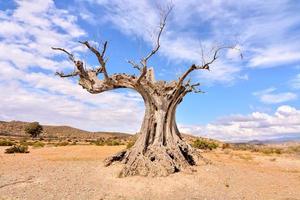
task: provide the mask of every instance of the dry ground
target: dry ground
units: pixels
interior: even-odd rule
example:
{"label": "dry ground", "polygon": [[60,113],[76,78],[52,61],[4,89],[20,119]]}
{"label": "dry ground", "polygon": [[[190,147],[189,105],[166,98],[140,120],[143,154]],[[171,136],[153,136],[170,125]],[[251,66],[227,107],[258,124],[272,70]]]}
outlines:
{"label": "dry ground", "polygon": [[116,178],[121,166],[117,165],[106,168],[102,166],[102,160],[107,156],[125,147],[123,146],[95,146],[90,145],[82,146],[47,147],[36,149],[30,149],[30,154],[3,154],[5,147],[0,147],[0,199],[124,199],[152,199],[179,199],[218,199],[223,200],[230,199],[261,199],[300,200],[300,158],[282,155],[278,156],[268,156],[246,152],[229,150],[204,153],[205,157],[211,160],[214,164],[197,166],[197,171],[191,174],[177,173],[168,177],[140,177]]}

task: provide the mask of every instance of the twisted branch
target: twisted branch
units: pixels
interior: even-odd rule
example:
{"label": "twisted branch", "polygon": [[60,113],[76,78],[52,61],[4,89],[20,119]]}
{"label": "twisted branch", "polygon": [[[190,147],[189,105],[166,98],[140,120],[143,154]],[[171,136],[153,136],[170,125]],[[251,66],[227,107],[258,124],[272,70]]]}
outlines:
{"label": "twisted branch", "polygon": [[101,53],[94,47],[90,45],[88,41],[83,41],[85,42],[80,41],[78,42],[84,45],[95,54],[97,58],[100,65],[99,68],[98,68],[95,70],[97,74],[102,73],[104,74],[104,78],[107,80],[109,79],[108,72],[107,74],[106,67],[106,61],[108,61],[104,59],[105,54],[107,46],[107,41],[103,44],[103,48]]}
{"label": "twisted branch", "polygon": [[79,75],[80,75],[80,71],[84,70],[83,67],[80,67],[80,63],[82,66],[82,62],[78,61],[76,61],[74,55],[66,50],[62,48],[54,47],[50,47],[54,50],[61,51],[67,54],[69,59],[74,63],[77,68],[77,71],[75,68],[74,72],[70,73],[71,74],[66,74],[62,72],[56,72],[55,75],[57,75],[63,78],[69,77],[73,77]]}

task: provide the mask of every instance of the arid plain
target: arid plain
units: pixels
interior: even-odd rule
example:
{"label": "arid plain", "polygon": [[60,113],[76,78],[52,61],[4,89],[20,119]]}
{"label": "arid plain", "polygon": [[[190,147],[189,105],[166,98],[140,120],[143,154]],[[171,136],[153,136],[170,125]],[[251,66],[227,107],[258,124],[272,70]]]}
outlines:
{"label": "arid plain", "polygon": [[226,149],[220,149],[204,152],[203,156],[213,162],[207,165],[201,164],[195,167],[195,172],[191,173],[180,172],[166,177],[143,177],[139,176],[123,178],[117,178],[122,165],[118,164],[108,167],[104,167],[102,162],[104,158],[126,147],[118,146],[72,145],[59,147],[47,146],[40,148],[30,148],[30,154],[4,154],[5,147],[0,147],[0,199],[214,199],[218,200],[231,199],[269,199],[292,200],[300,199],[300,162],[299,155],[267,155],[246,151]]}

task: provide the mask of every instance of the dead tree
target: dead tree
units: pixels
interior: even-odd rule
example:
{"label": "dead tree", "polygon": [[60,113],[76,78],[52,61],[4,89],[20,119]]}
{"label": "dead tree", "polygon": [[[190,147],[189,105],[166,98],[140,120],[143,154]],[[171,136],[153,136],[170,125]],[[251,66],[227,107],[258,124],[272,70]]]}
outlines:
{"label": "dead tree", "polygon": [[[191,92],[202,92],[198,89],[199,83],[193,84],[186,78],[193,72],[197,70],[209,70],[210,66],[218,57],[219,52],[223,49],[228,48],[235,48],[233,47],[222,47],[215,49],[210,60],[199,65],[193,64],[176,80],[168,82],[155,80],[153,68],[149,68],[147,63],[150,58],[157,53],[160,47],[160,38],[166,24],[166,20],[172,8],[169,8],[162,16],[158,33],[153,50],[138,63],[132,61],[128,61],[133,67],[139,71],[138,75],[130,75],[122,73],[116,73],[109,76],[106,66],[107,59],[105,58],[105,54],[107,47],[107,42],[104,43],[101,51],[91,45],[88,41],[80,42],[90,50],[96,57],[99,63],[99,67],[95,69],[84,69],[83,61],[75,59],[73,54],[62,48],[52,48],[58,50],[67,54],[69,58],[74,64],[76,68],[74,72],[69,74],[65,74],[61,72],[55,73],[61,77],[70,77],[79,76],[79,84],[90,93],[95,94],[119,88],[129,88],[138,92],[143,98],[145,105],[145,114],[137,140],[132,148],[123,151],[105,160],[105,165],[108,166],[116,161],[120,161],[125,164],[120,174],[121,177],[136,175],[165,176],[175,172],[186,170],[190,170],[192,166],[196,164],[200,155],[188,144],[183,140],[176,124],[175,115],[177,107],[186,95]],[[103,74],[103,79],[98,78],[98,74]]]}

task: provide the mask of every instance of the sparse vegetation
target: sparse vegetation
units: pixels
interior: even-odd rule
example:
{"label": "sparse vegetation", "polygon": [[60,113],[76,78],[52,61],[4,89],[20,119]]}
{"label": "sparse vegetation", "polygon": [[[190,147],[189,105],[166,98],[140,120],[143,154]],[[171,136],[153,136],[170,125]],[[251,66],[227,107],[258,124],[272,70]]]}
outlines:
{"label": "sparse vegetation", "polygon": [[35,143],[33,141],[21,140],[20,143],[20,145],[29,146],[31,146]]}
{"label": "sparse vegetation", "polygon": [[65,141],[61,141],[57,143],[53,146],[59,147],[57,146],[65,146],[69,145],[69,142]]}
{"label": "sparse vegetation", "polygon": [[222,145],[222,149],[226,149],[230,148],[230,144],[229,143],[225,143],[223,144]]}
{"label": "sparse vegetation", "polygon": [[43,147],[46,145],[42,142],[38,141],[32,144],[32,146],[36,148]]}
{"label": "sparse vegetation", "polygon": [[112,139],[106,140],[102,139],[98,139],[95,141],[91,141],[90,144],[93,144],[99,146],[105,146],[103,145],[111,146],[115,146],[122,145],[122,143],[118,140]]}
{"label": "sparse vegetation", "polygon": [[127,143],[126,148],[128,149],[132,147],[135,143],[137,141],[133,140],[131,140]]}
{"label": "sparse vegetation", "polygon": [[253,157],[249,154],[239,154],[238,156],[239,158],[244,160],[249,161],[253,160]]}
{"label": "sparse vegetation", "polygon": [[202,139],[195,139],[197,140],[193,141],[192,146],[199,149],[209,150],[216,149],[218,146],[219,145],[215,142]]}
{"label": "sparse vegetation", "polygon": [[106,145],[111,146],[117,146],[122,144],[118,141],[116,140],[115,140],[109,140],[105,142]]}
{"label": "sparse vegetation", "polygon": [[9,154],[16,153],[29,153],[28,148],[28,146],[22,145],[14,145],[11,147],[6,149],[5,152],[5,153]]}
{"label": "sparse vegetation", "polygon": [[261,145],[256,145],[244,143],[239,143],[235,144],[231,144],[227,145],[223,144],[222,149],[230,148],[231,149],[236,150],[249,151],[253,152],[262,153],[266,155],[278,154],[289,153],[295,153],[300,152],[300,145],[296,146],[291,146],[287,148],[281,147],[272,146],[260,144]]}
{"label": "sparse vegetation", "polygon": [[300,153],[300,145],[296,145],[298,146],[291,146],[287,148],[286,152],[289,153]]}
{"label": "sparse vegetation", "polygon": [[90,144],[93,144],[99,146],[104,146],[105,145],[105,141],[102,139],[98,139],[95,141],[91,141]]}
{"label": "sparse vegetation", "polygon": [[30,135],[30,136],[34,138],[38,136],[42,133],[43,129],[43,127],[38,123],[40,122],[31,122],[33,123],[28,123],[30,124],[26,125],[25,130],[26,133]]}
{"label": "sparse vegetation", "polygon": [[268,155],[271,154],[282,154],[283,150],[279,148],[267,147],[263,148],[261,148],[259,152],[261,152]]}
{"label": "sparse vegetation", "polygon": [[5,140],[0,140],[0,146],[11,146],[15,145],[15,142],[13,142],[9,140],[3,139]]}

